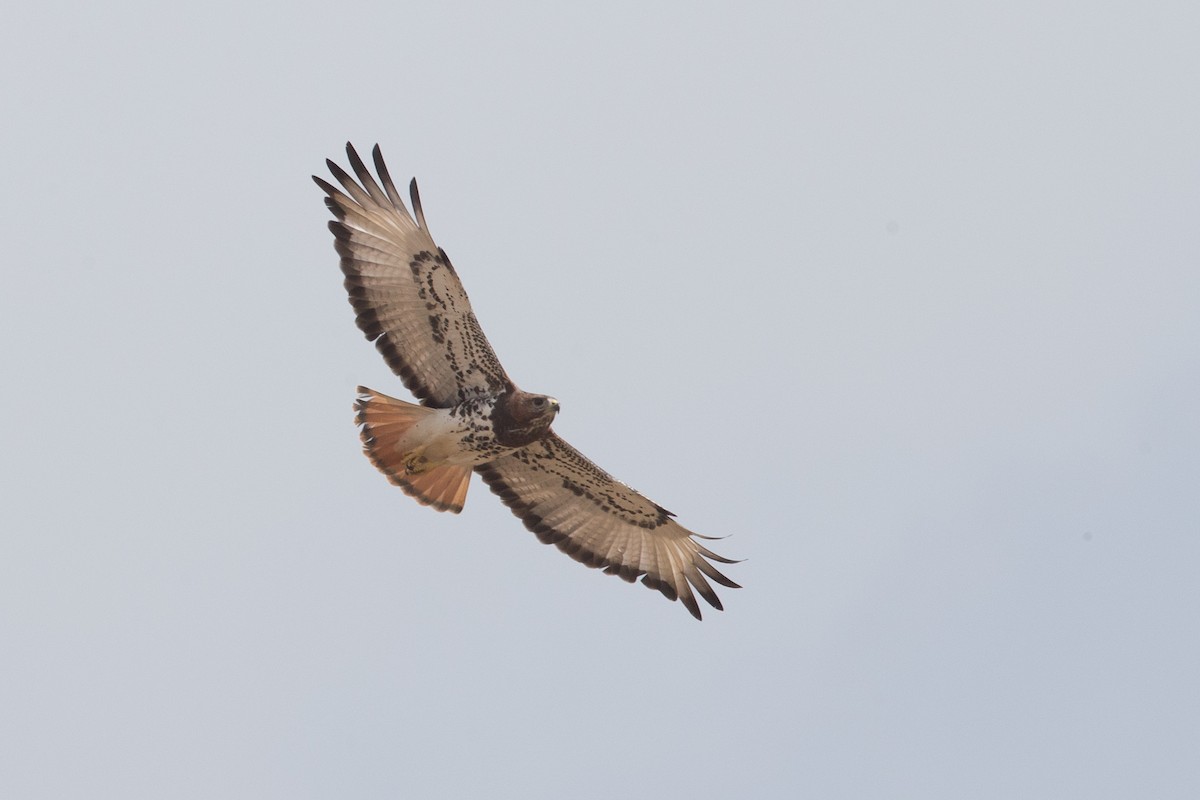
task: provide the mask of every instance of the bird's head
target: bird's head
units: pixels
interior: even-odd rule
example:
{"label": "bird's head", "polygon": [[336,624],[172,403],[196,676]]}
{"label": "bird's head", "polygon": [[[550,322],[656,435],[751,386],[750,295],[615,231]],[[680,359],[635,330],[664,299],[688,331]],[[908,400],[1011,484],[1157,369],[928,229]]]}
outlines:
{"label": "bird's head", "polygon": [[523,426],[539,423],[543,423],[548,426],[553,420],[560,409],[559,403],[555,398],[545,395],[522,392],[517,392],[512,398],[509,405],[513,419]]}
{"label": "bird's head", "polygon": [[523,447],[539,439],[547,433],[559,409],[558,401],[551,397],[514,390],[501,396],[495,405],[491,416],[494,432],[498,442],[507,447]]}

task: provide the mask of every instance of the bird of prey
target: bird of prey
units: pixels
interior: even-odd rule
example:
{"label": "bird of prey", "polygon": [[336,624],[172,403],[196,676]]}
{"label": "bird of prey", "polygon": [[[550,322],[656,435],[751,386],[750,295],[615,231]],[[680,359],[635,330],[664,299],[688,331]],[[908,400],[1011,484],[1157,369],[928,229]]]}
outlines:
{"label": "bird of prey", "polygon": [[599,468],[550,429],[560,407],[553,397],[521,391],[508,376],[481,329],[453,265],[429,233],[414,178],[410,185],[411,215],[388,173],[378,145],[372,150],[377,181],[350,143],[346,153],[357,180],[331,160],[325,162],[341,188],[313,175],[334,218],[329,225],[358,325],[420,404],[412,404],[359,386],[355,409],[365,454],[389,480],[420,503],[454,513],[461,512],[473,470],[543,543],[553,544],[576,560],[632,582],[638,580],[672,600],[678,599],[696,619],[702,618],[693,590],[718,611],[723,606],[709,582],[740,588],[709,562],[736,563],[707,549],[695,534],[676,523],[673,514]]}

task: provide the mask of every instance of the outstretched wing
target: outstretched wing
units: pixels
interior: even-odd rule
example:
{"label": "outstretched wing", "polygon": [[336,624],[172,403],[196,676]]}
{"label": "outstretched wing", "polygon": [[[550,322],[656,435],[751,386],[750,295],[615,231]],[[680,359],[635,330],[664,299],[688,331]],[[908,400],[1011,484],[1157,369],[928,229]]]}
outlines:
{"label": "outstretched wing", "polygon": [[357,323],[409,390],[427,406],[450,407],[477,393],[500,393],[512,385],[474,316],[469,299],[446,254],[433,242],[425,222],[415,179],[409,184],[415,220],[405,207],[389,175],[378,146],[372,152],[382,189],[349,142],[346,152],[358,182],[331,160],[326,163],[344,191],[314,175],[314,181],[327,193],[326,204],[337,219],[329,223],[346,278],[344,283],[357,316]]}
{"label": "outstretched wing", "polygon": [[552,432],[538,442],[476,468],[486,483],[543,543],[553,544],[576,560],[632,582],[642,576],[642,583],[672,600],[679,599],[698,620],[702,617],[692,589],[719,611],[723,605],[704,576],[726,587],[740,588],[708,562],[736,563],[711,552],[696,540],[697,536],[673,521],[672,514],[604,471]]}

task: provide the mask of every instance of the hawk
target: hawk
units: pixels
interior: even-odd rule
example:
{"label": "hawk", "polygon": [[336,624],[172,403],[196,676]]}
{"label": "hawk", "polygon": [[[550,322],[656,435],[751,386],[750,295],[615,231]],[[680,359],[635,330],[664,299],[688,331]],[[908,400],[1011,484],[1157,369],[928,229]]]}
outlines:
{"label": "hawk", "polygon": [[481,329],[453,265],[429,235],[415,179],[410,183],[411,215],[388,173],[378,145],[372,151],[378,182],[350,143],[346,153],[357,180],[331,160],[325,162],[341,188],[313,175],[335,220],[329,223],[358,325],[420,404],[412,404],[359,386],[355,409],[365,454],[390,481],[422,504],[455,514],[462,510],[473,470],[541,542],[554,545],[577,561],[632,582],[638,580],[673,601],[678,599],[697,620],[702,616],[693,591],[719,611],[724,607],[709,582],[740,589],[709,562],[736,563],[709,550],[697,539],[708,539],[679,526],[673,514],[602,470],[550,429],[561,407],[554,397],[521,391],[508,376]]}

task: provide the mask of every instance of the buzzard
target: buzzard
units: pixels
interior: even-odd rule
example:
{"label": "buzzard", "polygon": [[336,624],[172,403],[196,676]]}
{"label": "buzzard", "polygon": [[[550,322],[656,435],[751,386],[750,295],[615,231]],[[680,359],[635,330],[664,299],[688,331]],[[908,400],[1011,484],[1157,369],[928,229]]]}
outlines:
{"label": "buzzard", "polygon": [[378,146],[372,151],[378,182],[349,143],[346,152],[357,181],[330,159],[326,164],[341,188],[313,175],[335,219],[329,223],[358,326],[421,404],[412,404],[359,386],[355,409],[366,456],[389,480],[420,503],[454,513],[462,510],[472,471],[478,472],[486,484],[542,542],[555,545],[576,560],[630,582],[638,580],[672,600],[678,599],[696,619],[702,618],[693,590],[718,611],[723,606],[709,582],[740,588],[709,562],[736,563],[710,551],[689,531],[674,521],[673,514],[599,468],[550,429],[560,407],[553,397],[521,391],[507,375],[479,325],[460,280],[446,253],[433,242],[425,220],[415,179],[409,184],[413,215],[406,208],[388,172]]}

